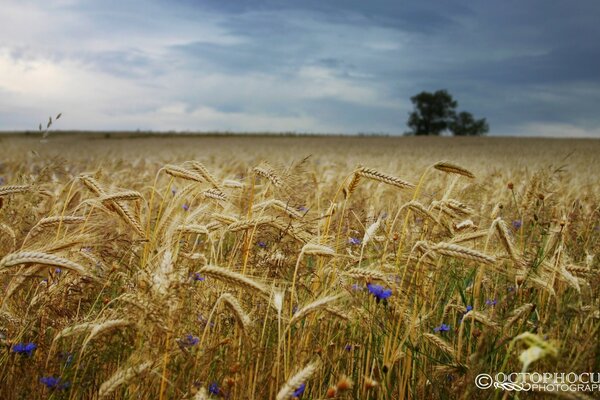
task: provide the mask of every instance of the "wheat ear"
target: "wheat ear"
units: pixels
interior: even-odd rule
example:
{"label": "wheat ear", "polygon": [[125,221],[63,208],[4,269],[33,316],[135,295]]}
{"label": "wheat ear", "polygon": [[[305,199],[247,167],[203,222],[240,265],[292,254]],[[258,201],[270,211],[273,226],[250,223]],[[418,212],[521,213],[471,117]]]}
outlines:
{"label": "wheat ear", "polygon": [[309,379],[319,367],[319,361],[314,362],[310,363],[297,373],[288,379],[288,380],[283,386],[278,393],[275,400],[286,400],[290,398],[298,387]]}
{"label": "wheat ear", "polygon": [[445,161],[441,161],[436,163],[433,167],[438,170],[448,173],[458,174],[470,178],[475,178],[475,175],[470,171],[456,164]]}

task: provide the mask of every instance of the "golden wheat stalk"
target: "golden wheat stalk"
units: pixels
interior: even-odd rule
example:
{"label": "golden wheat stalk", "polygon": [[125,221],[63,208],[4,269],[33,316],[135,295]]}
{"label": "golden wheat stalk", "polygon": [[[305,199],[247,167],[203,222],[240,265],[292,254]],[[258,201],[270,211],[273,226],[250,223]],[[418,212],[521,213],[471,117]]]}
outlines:
{"label": "golden wheat stalk", "polygon": [[289,322],[289,327],[290,327],[300,320],[304,318],[310,314],[324,307],[329,305],[333,302],[338,300],[343,296],[339,295],[333,295],[318,299],[308,304],[296,312],[292,317]]}
{"label": "golden wheat stalk", "polygon": [[433,167],[438,170],[443,172],[461,175],[470,178],[475,178],[475,175],[470,171],[456,164],[445,161],[441,161],[436,163]]}
{"label": "golden wheat stalk", "polygon": [[167,165],[162,168],[166,174],[170,175],[177,178],[181,178],[185,180],[189,180],[197,182],[204,182],[204,179],[199,175],[182,167],[174,165]]}
{"label": "golden wheat stalk", "polygon": [[355,172],[354,172],[349,180],[346,185],[344,185],[343,189],[344,197],[347,198],[355,191],[360,181],[361,176]]}
{"label": "golden wheat stalk", "polygon": [[272,208],[280,211],[295,219],[299,219],[304,216],[299,212],[287,204],[280,200],[275,199],[271,199],[260,203],[255,204],[252,208],[253,212],[256,212],[263,209]]}
{"label": "golden wheat stalk", "polygon": [[448,256],[456,258],[466,259],[481,262],[487,264],[491,264],[495,263],[496,259],[495,257],[482,253],[472,249],[461,246],[451,243],[440,242],[436,244],[432,247],[432,250],[439,254]]}
{"label": "golden wheat stalk", "polygon": [[92,275],[82,266],[70,260],[50,254],[38,252],[16,252],[18,253],[13,253],[6,256],[0,261],[0,271],[5,268],[23,264],[39,264],[58,267],[74,271],[82,275],[89,276],[96,280],[100,280]]}
{"label": "golden wheat stalk", "polygon": [[192,161],[192,169],[193,169],[197,172],[209,183],[216,189],[220,192],[222,192],[222,188],[221,187],[214,176],[213,176],[203,164],[197,161]]}
{"label": "golden wheat stalk", "polygon": [[1,186],[0,189],[0,197],[6,196],[7,195],[20,193],[24,193],[28,192],[32,190],[32,186],[28,185],[10,185],[6,186]]}
{"label": "golden wheat stalk", "polygon": [[360,167],[356,172],[357,175],[384,183],[404,189],[405,188],[413,188],[416,186],[409,182],[403,180],[397,177],[383,173],[377,170],[372,168]]}
{"label": "golden wheat stalk", "polygon": [[265,178],[269,180],[276,187],[283,187],[283,181],[281,178],[270,165],[265,162],[260,166],[254,167],[253,170],[256,174]]}
{"label": "golden wheat stalk", "polygon": [[251,324],[251,320],[247,313],[243,309],[237,299],[232,295],[228,293],[225,293],[221,295],[220,299],[233,313],[238,323],[243,331],[247,332]]}
{"label": "golden wheat stalk", "polygon": [[423,336],[436,347],[452,357],[454,359],[456,359],[456,355],[454,350],[452,346],[447,342],[438,336],[428,333],[424,333]]}
{"label": "golden wheat stalk", "polygon": [[150,361],[146,361],[134,366],[127,368],[121,368],[116,372],[106,381],[101,385],[98,394],[98,398],[100,399],[109,395],[115,391],[118,387],[128,382],[133,378],[143,374],[154,364]]}
{"label": "golden wheat stalk", "polygon": [[288,379],[288,380],[283,386],[278,393],[275,400],[285,400],[290,399],[296,389],[302,384],[306,382],[316,371],[320,365],[319,361],[314,361],[305,366],[304,368]]}
{"label": "golden wheat stalk", "polygon": [[216,266],[208,265],[199,270],[200,273],[214,278],[246,289],[250,291],[258,292],[264,296],[269,297],[270,293],[266,286],[251,279],[246,276],[236,272]]}
{"label": "golden wheat stalk", "polygon": [[383,272],[371,269],[364,268],[360,268],[356,267],[349,270],[344,274],[348,276],[357,279],[375,280],[382,281],[386,281],[385,275]]}
{"label": "golden wheat stalk", "polygon": [[504,247],[506,251],[513,260],[518,262],[520,259],[516,248],[509,233],[507,223],[499,217],[493,221],[492,225],[492,229],[495,229],[496,233]]}

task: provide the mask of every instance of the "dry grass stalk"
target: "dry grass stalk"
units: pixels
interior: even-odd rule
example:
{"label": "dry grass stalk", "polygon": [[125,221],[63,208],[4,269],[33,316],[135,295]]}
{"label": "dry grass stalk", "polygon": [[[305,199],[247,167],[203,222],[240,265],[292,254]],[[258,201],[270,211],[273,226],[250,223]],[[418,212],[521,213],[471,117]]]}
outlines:
{"label": "dry grass stalk", "polygon": [[276,396],[276,400],[285,400],[290,399],[296,389],[302,384],[306,382],[316,371],[320,365],[319,361],[314,361],[305,366],[305,367],[287,380]]}
{"label": "dry grass stalk", "polygon": [[457,245],[452,243],[447,243],[442,242],[435,244],[431,249],[439,254],[457,258],[466,259],[481,262],[487,264],[492,264],[496,261],[495,257],[482,253],[472,249]]}
{"label": "dry grass stalk", "polygon": [[441,161],[436,163],[433,167],[438,170],[448,173],[458,174],[470,178],[475,178],[475,175],[470,171],[456,164],[445,161]]}
{"label": "dry grass stalk", "polygon": [[219,267],[209,265],[201,268],[199,272],[204,275],[210,276],[227,283],[247,289],[247,290],[257,292],[265,297],[269,297],[270,293],[267,287],[239,273],[235,272]]}
{"label": "dry grass stalk", "polygon": [[360,167],[356,172],[357,175],[384,183],[404,189],[405,188],[415,188],[414,184],[410,183],[399,178],[394,176],[383,173],[375,169],[363,167]]}

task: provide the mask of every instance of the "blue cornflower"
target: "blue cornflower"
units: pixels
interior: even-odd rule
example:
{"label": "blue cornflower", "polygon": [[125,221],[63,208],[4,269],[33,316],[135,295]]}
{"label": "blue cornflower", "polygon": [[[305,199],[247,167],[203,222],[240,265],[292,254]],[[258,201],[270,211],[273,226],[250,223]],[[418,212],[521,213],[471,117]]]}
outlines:
{"label": "blue cornflower", "polygon": [[204,281],[205,279],[199,272],[195,272],[192,276],[192,279],[195,281]]}
{"label": "blue cornflower", "polygon": [[68,382],[62,382],[61,378],[59,377],[50,376],[46,377],[41,377],[40,382],[50,389],[54,389],[63,390],[67,389],[70,385],[70,383]]}
{"label": "blue cornflower", "polygon": [[352,349],[352,345],[348,344],[343,348],[347,351],[351,351]]}
{"label": "blue cornflower", "polygon": [[305,382],[304,384],[303,382],[293,393],[293,397],[300,397],[304,393],[306,386]]}
{"label": "blue cornflower", "polygon": [[56,274],[61,274],[62,272],[63,271],[59,268],[56,268],[55,271]]}
{"label": "blue cornflower", "polygon": [[522,225],[522,221],[520,220],[514,220],[512,223],[513,228],[516,230],[520,229]]}
{"label": "blue cornflower", "polygon": [[488,299],[490,300],[486,300],[486,305],[491,306],[495,306],[497,304],[497,300],[495,299],[490,299],[492,300]]}
{"label": "blue cornflower", "polygon": [[184,211],[188,211],[189,210],[189,206],[188,204],[184,204],[182,207]]}
{"label": "blue cornflower", "polygon": [[257,244],[258,246],[262,248],[266,248],[267,246],[266,242],[260,241]]}
{"label": "blue cornflower", "polygon": [[357,245],[361,244],[361,240],[360,239],[351,237],[350,239],[349,237],[349,243],[352,245]]}
{"label": "blue cornflower", "polygon": [[308,208],[304,206],[300,206],[296,209],[299,211],[305,212],[308,211]]}
{"label": "blue cornflower", "polygon": [[473,310],[473,306],[469,305],[466,306],[466,312],[464,313],[467,313]]}
{"label": "blue cornflower", "polygon": [[182,339],[180,339],[180,344],[186,347],[192,347],[199,343],[199,338],[192,335],[193,334],[188,334]]}
{"label": "blue cornflower", "polygon": [[382,286],[369,283],[367,286],[370,293],[374,295],[375,297],[377,302],[378,302],[382,300],[386,300],[388,298],[392,295],[392,291],[391,289],[387,289]]}
{"label": "blue cornflower", "polygon": [[434,332],[446,332],[450,330],[450,326],[443,323],[438,327],[434,328]]}
{"label": "blue cornflower", "polygon": [[18,354],[27,355],[27,356],[31,356],[33,352],[37,349],[37,345],[33,343],[20,343],[13,346],[12,351]]}
{"label": "blue cornflower", "polygon": [[208,389],[211,394],[218,395],[220,392],[220,390],[217,383],[215,382],[214,382],[210,384]]}

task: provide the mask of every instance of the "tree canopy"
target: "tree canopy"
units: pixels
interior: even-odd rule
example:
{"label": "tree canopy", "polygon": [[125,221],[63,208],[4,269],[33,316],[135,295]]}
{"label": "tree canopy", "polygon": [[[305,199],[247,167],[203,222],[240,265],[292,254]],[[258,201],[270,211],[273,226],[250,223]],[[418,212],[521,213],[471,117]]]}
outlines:
{"label": "tree canopy", "polygon": [[457,113],[456,109],[458,105],[457,101],[445,90],[439,90],[433,93],[424,91],[412,97],[411,98],[414,108],[409,117],[407,124],[411,130],[407,133],[418,136],[425,135],[440,135],[445,131],[449,131],[456,136],[476,136],[486,134],[489,130],[489,126],[485,118],[476,120],[471,113],[464,111]]}

